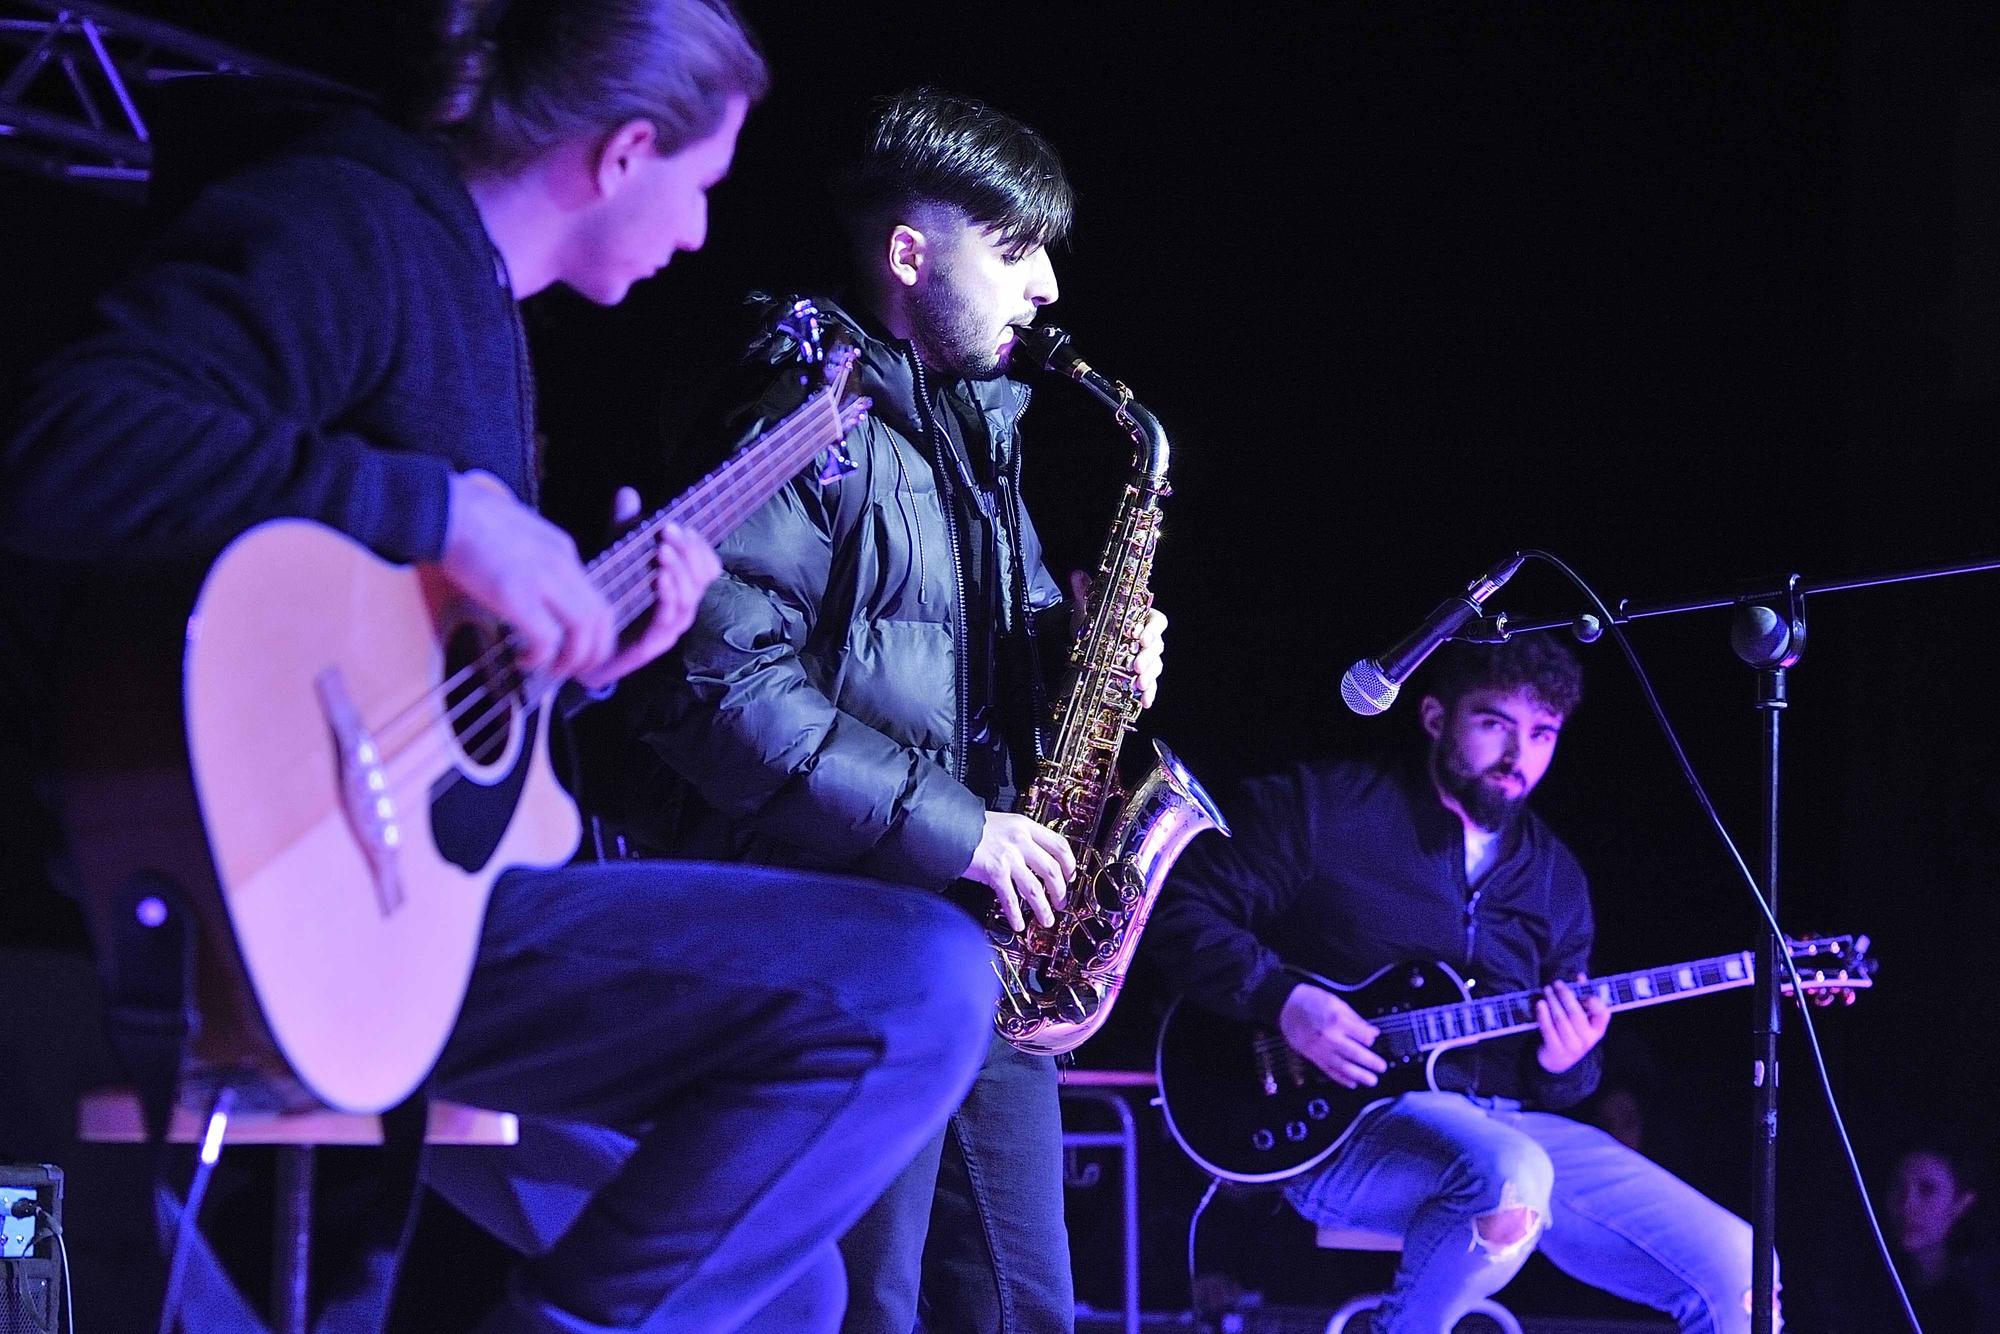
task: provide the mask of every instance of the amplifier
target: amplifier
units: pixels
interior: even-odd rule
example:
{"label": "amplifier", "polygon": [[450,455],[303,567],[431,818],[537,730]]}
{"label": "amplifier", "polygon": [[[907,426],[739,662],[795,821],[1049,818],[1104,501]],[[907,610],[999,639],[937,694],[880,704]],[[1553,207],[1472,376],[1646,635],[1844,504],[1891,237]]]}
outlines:
{"label": "amplifier", "polygon": [[64,1293],[62,1256],[48,1222],[60,1229],[62,1216],[62,1170],[50,1165],[0,1165],[0,1334],[58,1334]]}

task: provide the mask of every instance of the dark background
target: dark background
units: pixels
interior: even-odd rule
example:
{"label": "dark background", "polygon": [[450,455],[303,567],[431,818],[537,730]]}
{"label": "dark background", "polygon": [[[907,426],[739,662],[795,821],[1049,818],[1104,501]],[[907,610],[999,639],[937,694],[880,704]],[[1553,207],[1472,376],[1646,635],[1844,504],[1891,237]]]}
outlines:
{"label": "dark background", "polygon": [[[747,3],[777,76],[714,203],[710,243],[608,312],[557,292],[529,303],[551,451],[550,508],[586,533],[615,481],[658,479],[680,423],[729,356],[721,334],[746,288],[817,282],[834,255],[817,190],[822,163],[870,96],[923,80],[986,98],[1041,128],[1062,150],[1081,201],[1053,312],[1096,366],[1131,385],[1174,437],[1174,487],[1155,585],[1172,624],[1163,697],[1147,720],[1224,799],[1234,779],[1313,753],[1362,750],[1414,731],[1413,706],[1361,721],[1338,705],[1337,677],[1506,552],[1530,545],[1558,552],[1606,595],[1648,603],[1777,580],[1930,565],[1995,552],[1991,450],[2000,395],[2000,17],[1982,3],[1684,0],[1664,6],[1519,0],[1492,4],[819,6]],[[1879,989],[1856,1008],[1823,1016],[1824,1042],[1865,1163],[1882,1165],[1916,1126],[1980,1122],[1970,1092],[1994,1050],[1977,975],[1993,928],[1997,753],[1989,721],[1995,575],[1816,597],[1786,725],[1784,922],[1793,931],[1867,931],[1883,964]],[[1603,968],[1634,967],[1752,944],[1754,912],[1608,640],[1586,651],[1591,690],[1538,801],[1596,879]],[[1728,1205],[1748,1206],[1748,1002],[1740,993],[1619,1021],[1620,1056],[1648,1069],[1649,1148]],[[9,373],[44,350],[129,253],[141,215],[107,196],[18,174],[0,177],[0,354]],[[1760,746],[1751,672],[1730,655],[1725,612],[1639,624],[1631,636],[1738,839],[1755,848]],[[1027,487],[1058,567],[1093,557],[1128,457],[1121,433],[1079,392],[1051,385],[1032,410]],[[129,8],[366,87],[392,62],[384,5],[133,4]],[[1860,1246],[1858,1212],[1797,1036],[1787,1044],[1783,1248],[1800,1263]],[[1297,1229],[1248,1205],[1223,1205],[1203,1237],[1255,1287],[1304,1300]],[[1164,1146],[1148,1145],[1148,1305],[1183,1302],[1182,1232],[1197,1184]],[[9,856],[0,866],[0,920],[23,942],[75,948],[69,916]],[[1142,979],[1084,1064],[1143,1067],[1156,998]],[[1580,597],[1545,566],[1530,565],[1495,602],[1521,619],[1581,610]],[[1083,1213],[1077,1250],[1109,1260],[1110,1223]],[[1111,1302],[1109,1270],[1085,1263],[1084,1296]],[[1544,1276],[1533,1290],[1552,1309],[1585,1301]]]}

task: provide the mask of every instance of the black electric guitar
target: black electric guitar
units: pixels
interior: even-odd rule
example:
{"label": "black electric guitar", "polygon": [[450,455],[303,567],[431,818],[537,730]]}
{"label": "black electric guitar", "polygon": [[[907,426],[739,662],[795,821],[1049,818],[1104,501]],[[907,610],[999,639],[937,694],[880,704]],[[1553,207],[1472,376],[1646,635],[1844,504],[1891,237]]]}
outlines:
{"label": "black electric guitar", "polygon": [[[1373,1047],[1390,1066],[1376,1087],[1350,1090],[1332,1081],[1273,1029],[1222,1017],[1182,998],[1174,1003],[1163,1021],[1157,1052],[1158,1083],[1168,1128],[1184,1152],[1216,1177],[1243,1183],[1275,1183],[1317,1166],[1340,1147],[1363,1112],[1406,1092],[1435,1087],[1436,1060],[1449,1050],[1536,1028],[1533,1005],[1543,992],[1531,990],[1474,999],[1456,972],[1443,962],[1416,962],[1387,967],[1358,984],[1346,985],[1308,974],[1300,975],[1338,994],[1381,1031]],[[1595,995],[1615,1012],[1751,985],[1754,955],[1746,951],[1671,966],[1600,977],[1574,984],[1580,995]],[[1875,962],[1867,957],[1867,936],[1788,940],[1788,949],[1809,994],[1824,1000],[1871,986]]]}

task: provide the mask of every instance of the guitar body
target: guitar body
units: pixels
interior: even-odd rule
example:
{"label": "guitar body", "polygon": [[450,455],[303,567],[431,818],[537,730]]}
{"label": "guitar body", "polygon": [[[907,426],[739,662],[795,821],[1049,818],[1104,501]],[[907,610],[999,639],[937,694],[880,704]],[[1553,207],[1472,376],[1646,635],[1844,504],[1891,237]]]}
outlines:
{"label": "guitar body", "polygon": [[[1272,1028],[1225,1018],[1182,998],[1175,1001],[1163,1022],[1157,1049],[1158,1081],[1169,1131],[1194,1162],[1216,1177],[1243,1183],[1277,1183],[1321,1165],[1343,1145],[1364,1111],[1403,1094],[1431,1087],[1437,1051],[1424,1052],[1397,1034],[1385,1033],[1375,1048],[1390,1064],[1376,1087],[1351,1090],[1338,1085],[1296,1051]],[[1367,1019],[1462,1000],[1468,995],[1456,972],[1440,962],[1394,964],[1351,986],[1305,973],[1301,977],[1338,994]]]}
{"label": "guitar body", "polygon": [[[295,519],[262,525],[232,543],[209,573],[189,626],[184,682],[188,752],[220,896],[265,1021],[296,1074],[317,1097],[336,1108],[373,1111],[398,1103],[427,1075],[451,1030],[471,971],[492,882],[507,867],[558,864],[575,851],[580,829],[574,806],[554,778],[547,756],[547,707],[468,708],[465,735],[448,718],[444,678],[494,642],[495,633],[434,574],[390,565],[331,529]],[[373,768],[354,752],[367,744],[381,757]],[[355,729],[343,737],[338,724],[348,709]]]}
{"label": "guitar body", "polygon": [[[178,953],[139,928],[172,918],[147,899],[179,900],[193,924],[192,1035],[183,1072],[203,1082],[267,1080],[278,1100],[375,1113],[402,1101],[429,1073],[453,1028],[471,974],[493,882],[508,868],[560,865],[577,849],[581,821],[547,758],[553,682],[514,674],[504,631],[463,599],[433,567],[395,567],[335,530],[304,520],[276,520],[247,531],[228,546],[200,582],[146,571],[109,591],[128,616],[95,615],[103,643],[77,644],[64,725],[64,808],[70,846],[102,956],[133,975],[113,979],[113,994],[140,996],[149,1012],[181,1002]],[[716,542],[810,464],[826,484],[853,468],[842,443],[869,405],[846,392],[857,350],[822,332],[812,304],[796,302],[784,327],[800,351],[801,404],[664,509],[630,528],[585,569],[623,631],[651,610],[658,534],[675,521]]]}

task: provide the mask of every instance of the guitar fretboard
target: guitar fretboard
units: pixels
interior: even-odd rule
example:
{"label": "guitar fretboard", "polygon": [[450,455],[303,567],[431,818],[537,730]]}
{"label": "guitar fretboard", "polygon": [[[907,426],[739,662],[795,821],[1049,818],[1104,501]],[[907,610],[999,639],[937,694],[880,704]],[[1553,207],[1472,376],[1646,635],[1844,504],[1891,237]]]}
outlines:
{"label": "guitar fretboard", "polygon": [[637,525],[589,564],[589,576],[611,599],[622,629],[652,606],[651,558],[661,531],[667,523],[679,523],[712,544],[723,538],[821,451],[837,443],[867,404],[863,399],[843,407],[842,394],[848,371],[841,369],[830,385],[821,389],[769,431],[733,455],[672,502]]}
{"label": "guitar fretboard", "polygon": [[[1539,988],[1381,1016],[1372,1021],[1387,1035],[1403,1035],[1419,1050],[1458,1045],[1535,1028],[1534,1003],[1544,995]],[[1579,997],[1596,995],[1613,1011],[1642,1007],[1751,984],[1754,978],[1753,955],[1746,951],[1676,965],[1609,975],[1571,984]]]}

